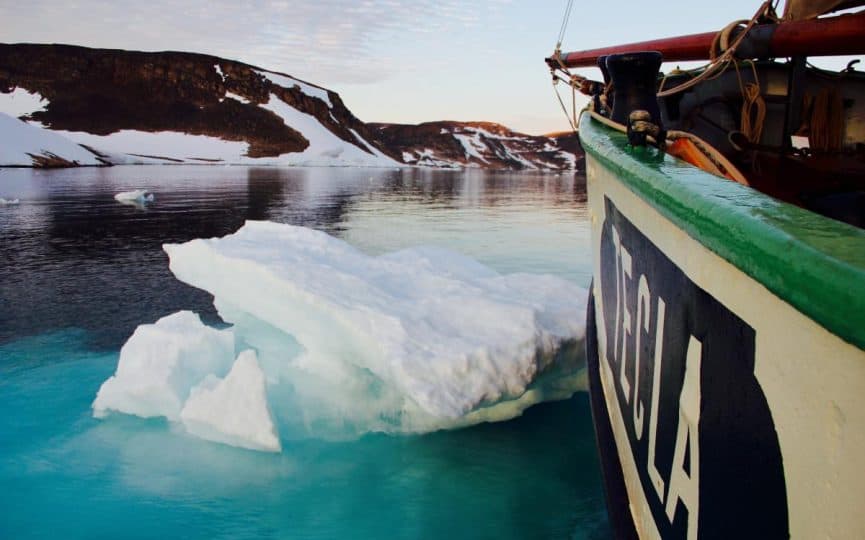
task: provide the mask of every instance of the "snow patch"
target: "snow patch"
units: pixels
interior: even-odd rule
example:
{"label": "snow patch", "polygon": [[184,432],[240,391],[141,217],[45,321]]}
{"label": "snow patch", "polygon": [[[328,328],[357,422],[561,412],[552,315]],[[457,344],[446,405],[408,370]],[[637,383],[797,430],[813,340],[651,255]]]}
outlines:
{"label": "snow patch", "polygon": [[315,86],[295,78],[270,72],[257,71],[257,73],[265,77],[273,83],[286,88],[297,87],[305,94],[323,101],[332,109],[333,105],[330,100],[329,95],[327,90],[323,88]]}
{"label": "snow patch", "polygon": [[434,150],[427,148],[421,151],[417,151],[417,155],[416,164],[420,166],[442,168],[453,168],[451,169],[461,168],[462,164],[450,161],[450,160],[438,158],[435,154]]}
{"label": "snow patch", "polygon": [[198,160],[229,161],[239,163],[249,159],[245,157],[249,143],[224,140],[214,137],[167,131],[155,133],[132,130],[122,130],[108,135],[96,135],[84,132],[56,131],[52,132],[66,137],[80,144],[84,144],[108,155],[108,160],[115,164],[138,163],[173,163]]}
{"label": "snow patch", "polygon": [[244,104],[249,104],[252,102],[246,98],[245,97],[238,94],[232,92],[226,91],[225,97],[227,98],[231,98],[240,102]]}
{"label": "snow patch", "polygon": [[399,163],[379,152],[378,155],[371,155],[357,146],[346,141],[337,136],[321,124],[315,116],[302,112],[279,99],[275,94],[271,94],[268,103],[261,105],[281,117],[285,124],[302,133],[310,144],[303,152],[284,155],[291,165],[321,165],[374,166],[391,167]]}
{"label": "snow patch", "polygon": [[487,146],[482,142],[476,133],[472,135],[458,134],[454,133],[453,136],[460,142],[464,149],[466,158],[474,157],[487,164],[488,162],[484,157],[481,152],[488,150]]}
{"label": "snow patch", "polygon": [[390,157],[383,153],[363,138],[355,129],[349,128],[349,130],[359,142],[360,142],[374,155],[380,158],[388,160],[393,161]]}
{"label": "snow patch", "polygon": [[517,141],[521,142],[530,143],[530,140],[523,136],[516,135],[512,136],[508,136],[494,133],[482,128],[474,127],[466,127],[464,131],[468,131],[483,135],[491,139],[496,139],[506,141]]}
{"label": "snow patch", "polygon": [[0,112],[0,165],[7,166],[34,166],[34,160],[32,156],[57,157],[67,161],[81,165],[102,165],[95,155],[56,132],[49,131]]}
{"label": "snow patch", "polygon": [[[518,162],[527,169],[538,169],[537,165],[531,161],[522,157],[519,152],[503,143],[499,148],[492,149],[494,154],[501,159]],[[482,128],[468,127],[464,131],[474,132],[478,144],[483,144],[479,137],[481,135],[492,140],[507,141],[517,141],[529,144],[531,142],[524,137],[516,136],[505,136],[496,134],[488,131]]]}
{"label": "snow patch", "polygon": [[565,151],[561,150],[557,153],[557,157],[566,161],[567,165],[565,168],[571,170],[577,170],[577,157],[575,154]]}
{"label": "snow patch", "polygon": [[218,63],[213,65],[216,72],[224,82],[226,77],[225,76],[222,70],[220,65]]}
{"label": "snow patch", "polygon": [[30,92],[17,86],[11,93],[0,93],[0,113],[6,114],[15,117],[27,116],[35,112],[43,110],[48,101],[37,92]]}

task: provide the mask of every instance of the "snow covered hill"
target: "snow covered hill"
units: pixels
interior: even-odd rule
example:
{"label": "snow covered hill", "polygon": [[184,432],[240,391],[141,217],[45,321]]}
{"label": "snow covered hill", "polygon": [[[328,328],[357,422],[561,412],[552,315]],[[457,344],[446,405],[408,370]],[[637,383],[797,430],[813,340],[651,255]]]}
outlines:
{"label": "snow covered hill", "polygon": [[403,162],[422,166],[456,168],[474,167],[481,168],[520,170],[567,170],[579,168],[578,164],[583,153],[575,134],[558,134],[546,136],[533,136],[515,132],[502,125],[488,122],[465,122],[441,121],[412,125],[388,124],[369,124],[378,130],[378,140],[385,146],[400,152]]}
{"label": "snow covered hill", "polygon": [[[0,165],[45,165],[161,163],[220,163],[243,164],[388,167],[401,166],[506,168],[511,169],[571,169],[581,153],[573,147],[576,139],[560,144],[559,139],[516,134],[497,124],[444,122],[409,126],[366,124],[355,117],[335,92],[298,79],[231,60],[206,55],[178,52],[144,52],[98,49],[64,45],[0,44],[0,113],[26,121],[30,127],[84,146],[68,156],[54,153],[60,160],[33,161],[26,147],[13,151],[10,144],[0,160]],[[3,144],[8,136],[0,131]]]}
{"label": "snow covered hill", "polygon": [[244,64],[205,55],[175,52],[155,53],[91,49],[71,45],[0,45],[0,112],[17,116],[89,147],[110,163],[215,163],[242,163],[300,165],[392,166],[400,163],[363,138],[368,128],[350,113],[335,93],[297,79]]}

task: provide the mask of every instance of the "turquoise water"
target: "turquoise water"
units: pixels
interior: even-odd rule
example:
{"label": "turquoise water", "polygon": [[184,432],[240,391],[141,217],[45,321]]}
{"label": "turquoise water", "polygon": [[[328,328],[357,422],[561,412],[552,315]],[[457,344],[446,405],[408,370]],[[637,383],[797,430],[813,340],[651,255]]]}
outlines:
{"label": "turquoise water", "polygon": [[[294,169],[161,166],[58,171],[0,170],[0,198],[21,198],[21,205],[0,208],[0,507],[0,538],[609,538],[587,396],[533,407],[516,420],[418,436],[368,435],[356,440],[334,441],[301,438],[284,442],[282,454],[266,454],[215,444],[182,434],[165,421],[115,415],[105,421],[91,418],[90,405],[100,384],[115,371],[119,348],[137,326],[181,309],[191,309],[218,324],[209,295],[177,282],[170,273],[160,244],[232,233],[247,219],[265,219],[314,227],[336,235],[372,254],[420,244],[440,245],[464,252],[501,271],[551,272],[586,286],[590,273],[584,183],[569,176],[342,169]],[[156,202],[145,210],[116,203],[114,192],[144,187],[156,192]]]}

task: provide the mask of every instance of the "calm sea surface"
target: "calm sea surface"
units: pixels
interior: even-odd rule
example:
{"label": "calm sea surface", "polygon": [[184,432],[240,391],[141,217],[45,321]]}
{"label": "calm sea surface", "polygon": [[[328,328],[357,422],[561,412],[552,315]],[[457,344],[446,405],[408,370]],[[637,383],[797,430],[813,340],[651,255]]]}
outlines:
{"label": "calm sea surface", "polygon": [[[137,326],[184,308],[199,312],[207,322],[218,323],[210,295],[178,282],[169,271],[162,243],[231,234],[248,219],[277,221],[321,229],[373,254],[416,245],[439,245],[465,253],[502,272],[554,273],[586,287],[591,273],[584,181],[569,175],[362,169],[298,169],[223,167],[142,166],[48,171],[0,169],[0,198],[20,200],[20,204],[0,206],[0,538],[358,538],[506,538],[609,538],[587,395],[579,394],[568,401],[538,405],[513,421],[416,436],[367,435],[358,440],[336,442],[311,439],[285,442],[282,454],[259,453],[202,441],[178,432],[164,421],[115,415],[104,421],[92,419],[90,405],[101,383],[115,371],[120,347]],[[154,191],[156,201],[144,208],[118,204],[112,195],[138,187]]]}

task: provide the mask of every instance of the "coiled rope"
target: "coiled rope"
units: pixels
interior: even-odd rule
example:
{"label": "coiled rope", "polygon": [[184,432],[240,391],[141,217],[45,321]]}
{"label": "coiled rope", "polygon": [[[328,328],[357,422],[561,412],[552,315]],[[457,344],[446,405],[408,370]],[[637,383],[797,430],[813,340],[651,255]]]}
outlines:
{"label": "coiled rope", "polygon": [[754,79],[753,83],[743,83],[738,64],[734,63],[736,70],[738,82],[743,99],[741,113],[740,130],[751,143],[759,143],[761,139],[766,115],[766,106],[764,98],[762,97],[760,84],[756,68],[753,61],[749,60],[751,66]]}

